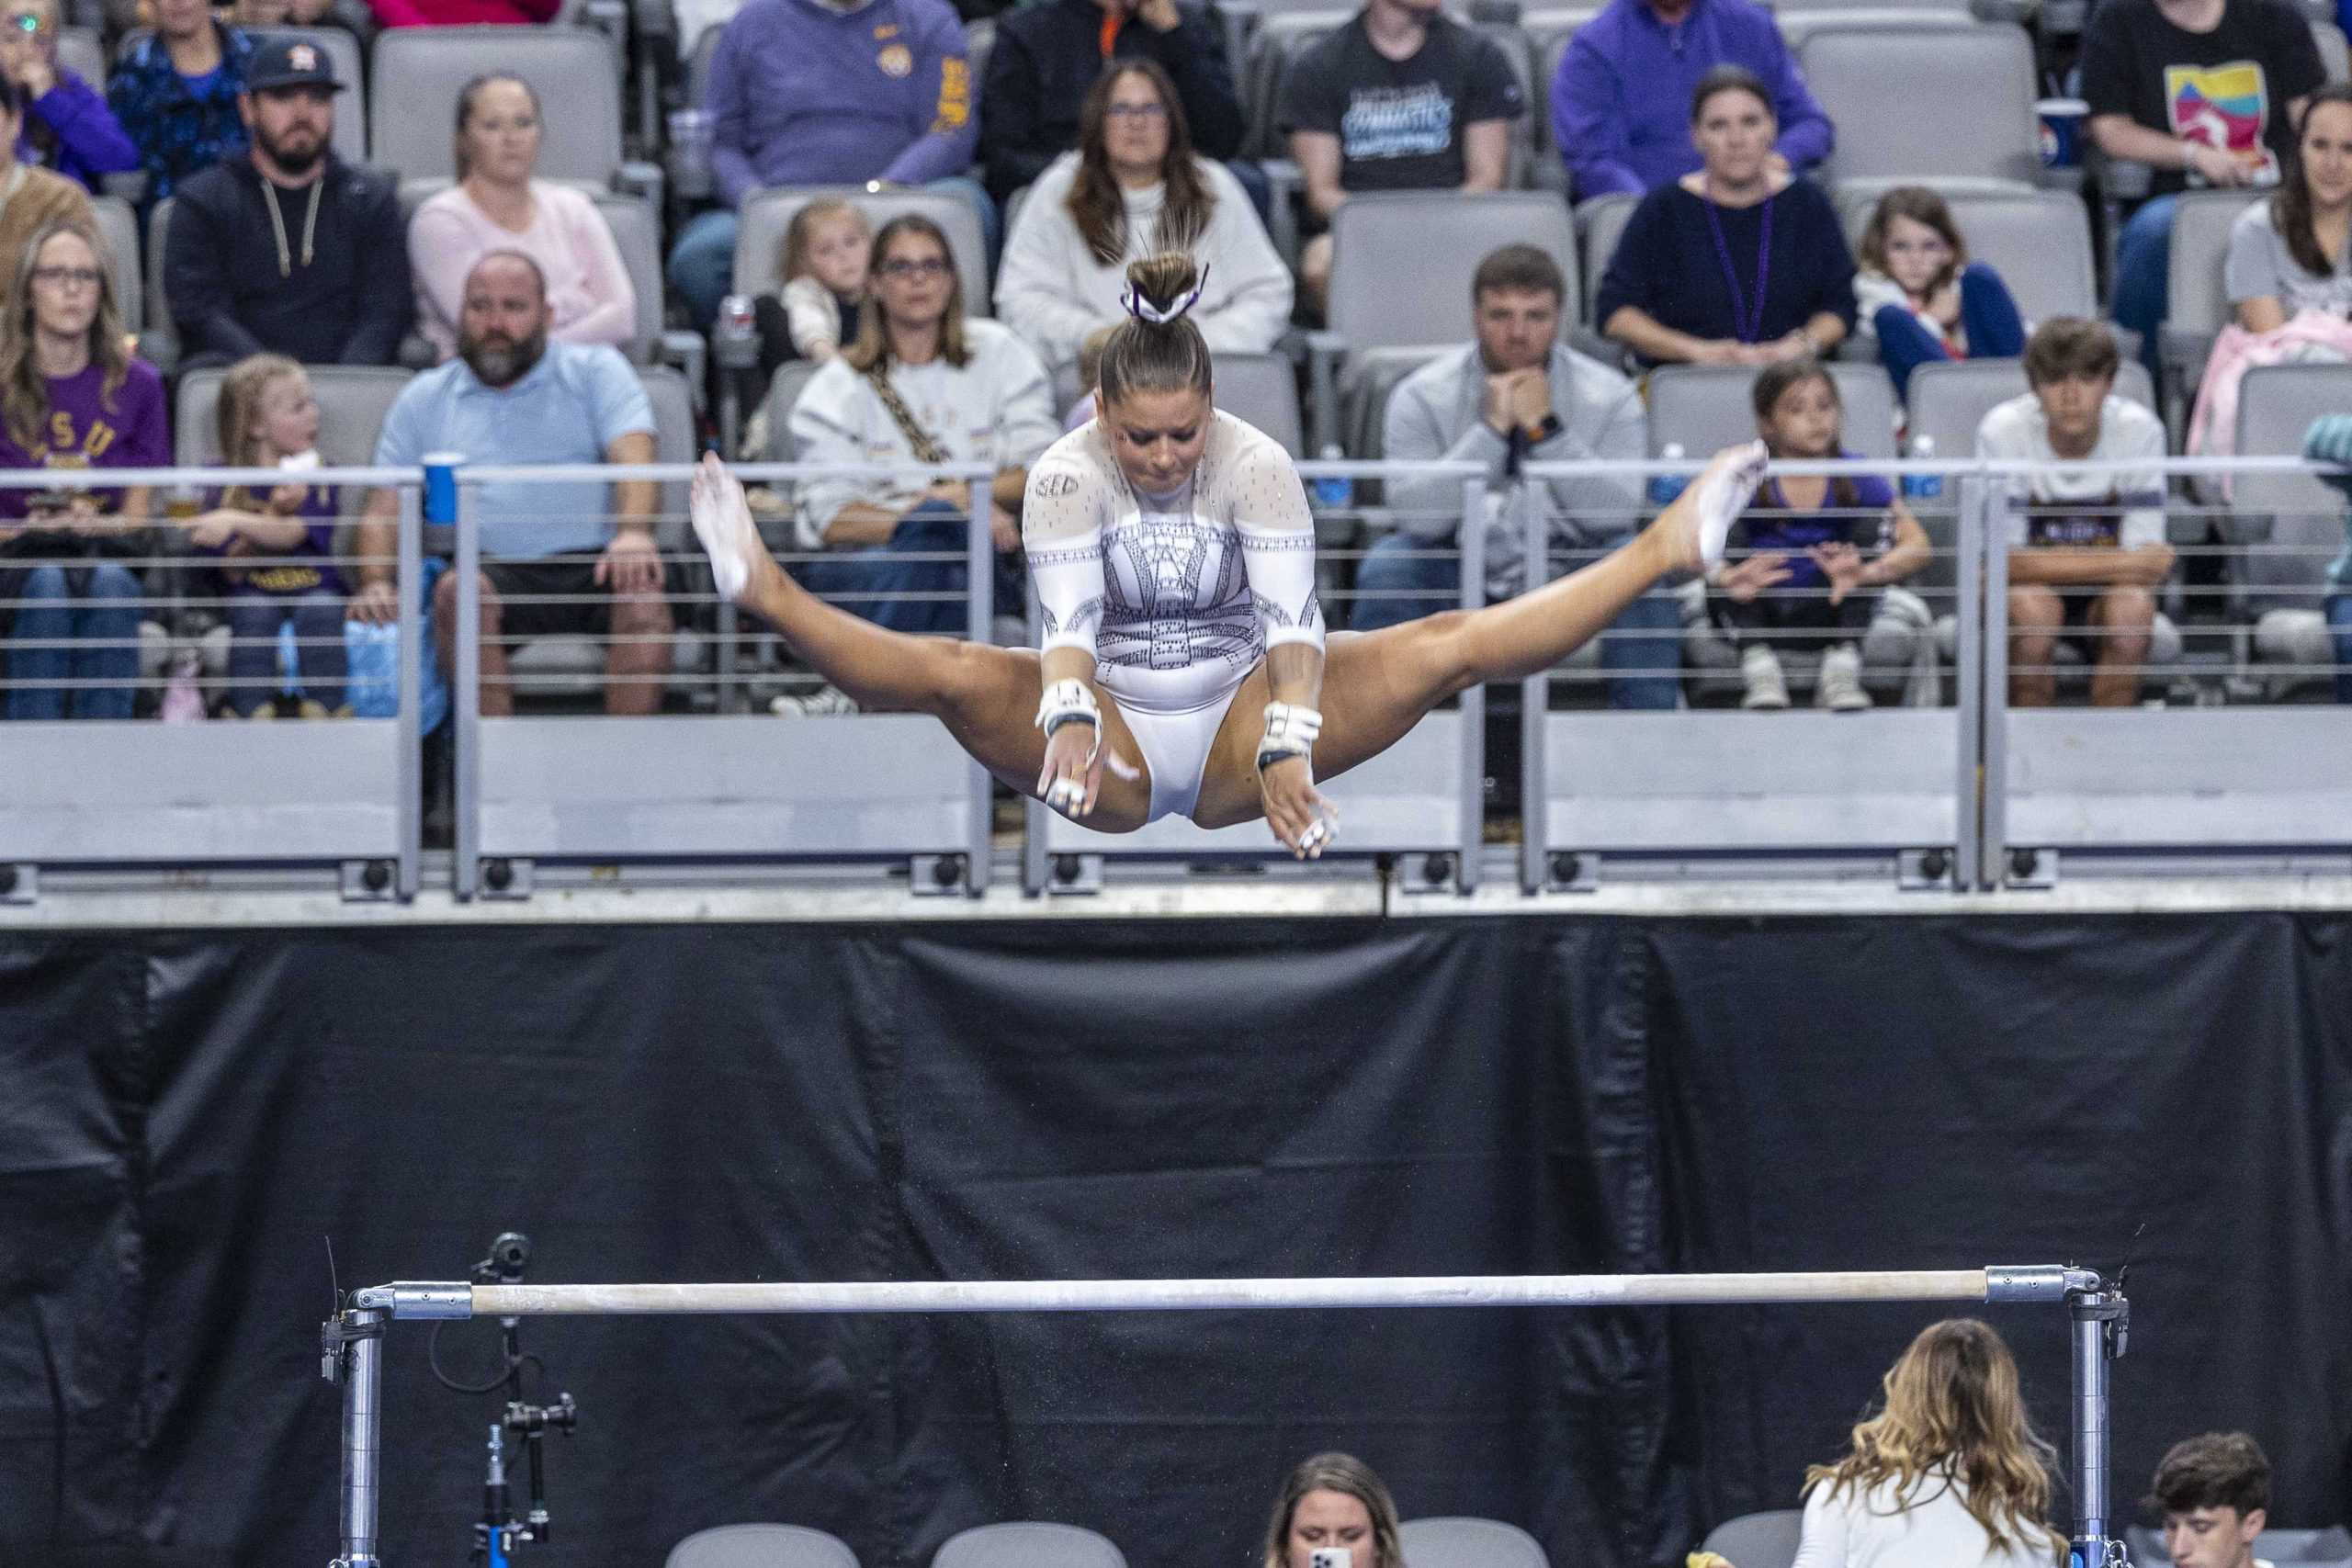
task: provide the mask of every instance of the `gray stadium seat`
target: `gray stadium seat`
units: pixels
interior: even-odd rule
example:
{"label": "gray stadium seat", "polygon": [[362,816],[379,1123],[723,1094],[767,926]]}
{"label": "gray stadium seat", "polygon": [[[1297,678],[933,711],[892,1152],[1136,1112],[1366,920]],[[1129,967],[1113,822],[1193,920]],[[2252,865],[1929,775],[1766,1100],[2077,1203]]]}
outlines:
{"label": "gray stadium seat", "polygon": [[[1806,80],[1839,132],[1828,172],[1839,182],[1864,180],[1973,179],[2033,186],[2041,175],[2033,45],[2021,27],[1990,24],[1963,29],[1836,27],[1815,31],[1798,55]],[[1923,82],[1966,83],[1965,92],[1921,93]]]}
{"label": "gray stadium seat", "polygon": [[1397,385],[1419,368],[1448,351],[1447,345],[1414,345],[1372,349],[1351,356],[1339,382],[1342,411],[1340,425],[1343,450],[1351,457],[1377,461],[1385,456],[1385,408]]}
{"label": "gray stadium seat", "polygon": [[1602,324],[1594,319],[1599,290],[1607,267],[1640,198],[1627,192],[1591,198],[1577,204],[1573,216],[1580,250],[1582,287],[1581,316],[1598,331]]}
{"label": "gray stadium seat", "polygon": [[[368,162],[368,97],[360,43],[353,35],[338,27],[258,29],[249,34],[256,43],[275,36],[297,39],[315,44],[333,64],[337,80],[345,85],[338,99],[331,144],[337,156],[349,163]],[[151,35],[150,28],[141,28],[125,32],[116,47],[115,58],[121,61]],[[103,90],[103,73],[89,78]],[[63,37],[61,33],[61,63],[74,63],[63,59]]]}
{"label": "gray stadium seat", "polygon": [[1222,353],[1212,355],[1216,406],[1242,419],[1277,441],[1294,457],[1306,456],[1295,365],[1287,355],[1278,353]]}
{"label": "gray stadium seat", "polygon": [[859,1568],[857,1558],[845,1542],[821,1530],[791,1525],[754,1523],[717,1527],[700,1530],[680,1541],[667,1556],[663,1568]]}
{"label": "gray stadium seat", "polygon": [[798,461],[797,446],[790,432],[790,416],[800,396],[820,366],[809,360],[792,360],[780,367],[773,377],[762,405],[765,414],[767,436],[763,455],[765,460],[786,463]]}
{"label": "gray stadium seat", "polygon": [[539,177],[612,186],[623,171],[621,93],[612,40],[589,27],[469,26],[389,28],[378,36],[372,53],[374,92],[368,128],[372,160],[408,177],[453,176],[455,109],[464,84],[487,71],[513,72],[532,85],[541,101],[544,120],[538,170]]}
{"label": "gray stadium seat", "polygon": [[1819,3],[1810,0],[1801,7],[1774,11],[1774,18],[1787,48],[1794,53],[1815,33],[1837,28],[1882,29],[1943,30],[1974,28],[1980,24],[1968,9],[1956,4],[1881,4],[1874,0],[1866,4],[1840,5],[1835,0]]}
{"label": "gray stadium seat", "polygon": [[85,27],[62,26],[57,32],[55,58],[58,65],[79,74],[95,88],[103,93],[107,73],[107,61],[98,29]]}
{"label": "gray stadium seat", "polygon": [[876,229],[899,213],[915,212],[933,219],[945,233],[962,282],[966,314],[975,316],[992,315],[991,292],[985,244],[977,213],[969,202],[955,195],[919,189],[893,189],[871,193],[859,186],[794,186],[761,190],[748,197],[741,209],[732,284],[735,292],[752,296],[779,289],[782,242],[793,216],[811,200],[827,196],[845,197],[860,209]]}
{"label": "gray stadium seat", "polygon": [[2223,272],[2230,233],[2240,212],[2268,196],[2262,192],[2202,190],[2182,193],[2174,208],[2168,268],[2168,314],[2159,332],[2159,347],[2168,391],[2185,408],[2194,394],[2216,334],[2234,319],[2224,284]]}
{"label": "gray stadium seat", "polygon": [[[2254,660],[2259,665],[2320,665],[2334,661],[2333,646],[2324,616],[2328,565],[2345,543],[2345,498],[2338,491],[2304,473],[2236,475],[2231,497],[2232,540],[2257,546],[2236,563],[2235,574],[2245,592],[2246,615],[2254,621]],[[2352,366],[2263,366],[2248,371],[2242,384],[2236,426],[2237,451],[2249,457],[2300,453],[2304,434],[2318,416],[2352,410]],[[2285,1561],[2296,1542],[2271,1538],[2314,1532],[2267,1531],[2262,1539],[2266,1558]],[[2312,1552],[2311,1556],[2352,1557],[2352,1542],[2340,1551]],[[2284,678],[2281,688],[2298,683],[2293,678]]]}
{"label": "gray stadium seat", "polygon": [[1535,183],[1549,188],[1565,188],[1565,171],[1551,127],[1551,91],[1561,63],[1577,30],[1599,14],[1594,8],[1530,10],[1521,17],[1521,27],[1526,37],[1535,88],[1530,109],[1535,120],[1535,146],[1540,163]]}
{"label": "gray stadium seat", "polygon": [[1702,1550],[1720,1554],[1741,1568],[1792,1568],[1802,1537],[1803,1510],[1769,1510],[1738,1517],[1715,1527],[1708,1535]]}
{"label": "gray stadium seat", "polygon": [[1126,1568],[1125,1558],[1108,1539],[1091,1529],[1058,1524],[1033,1522],[1014,1522],[983,1526],[960,1532],[944,1543],[933,1560],[932,1568]]}
{"label": "gray stadium seat", "polygon": [[[1657,457],[1669,445],[1679,445],[1687,457],[1699,461],[1723,447],[1756,438],[1756,423],[1750,393],[1758,372],[1747,367],[1672,365],[1653,371],[1648,383],[1649,451]],[[1829,366],[1843,405],[1842,434],[1845,447],[1861,457],[1892,458],[1896,456],[1894,427],[1895,403],[1891,381],[1879,365],[1840,362]]]}
{"label": "gray stadium seat", "polygon": [[[1355,197],[1337,210],[1332,228],[1334,249],[1327,320],[1351,351],[1382,346],[1464,342],[1471,330],[1471,276],[1485,255],[1507,243],[1531,243],[1551,253],[1566,275],[1568,299],[1580,294],[1573,228],[1566,202],[1549,191],[1505,191],[1474,195],[1445,191],[1383,193]],[[1410,265],[1397,265],[1399,257],[1413,257]]]}
{"label": "gray stadium seat", "polygon": [[1399,1528],[1399,1542],[1403,1558],[1413,1568],[1550,1568],[1548,1558],[1535,1540],[1520,1528],[1493,1519],[1462,1517],[1439,1517],[1404,1521]]}
{"label": "gray stadium seat", "polygon": [[147,219],[144,255],[145,291],[142,311],[148,325],[141,335],[140,353],[168,377],[176,367],[179,344],[164,284],[164,257],[170,217],[175,204],[168,196],[155,204]]}
{"label": "gray stadium seat", "polygon": [[140,266],[137,218],[130,204],[117,196],[96,196],[92,201],[97,230],[107,249],[107,265],[113,276],[119,305],[126,330],[137,335],[145,329],[144,289]]}
{"label": "gray stadium seat", "polygon": [[[2059,316],[2098,317],[2095,264],[2087,210],[2078,195],[2063,191],[2000,191],[1962,187],[1943,192],[1973,259],[1985,262],[2000,273],[2030,324]],[[1850,243],[1858,245],[1883,186],[1840,187],[1835,194]]]}
{"label": "gray stadium seat", "polygon": [[2352,48],[2347,48],[2346,34],[2334,19],[2315,19],[2311,24],[2312,35],[2322,59],[2326,79],[2331,82],[2352,80]]}
{"label": "gray stadium seat", "polygon": [[[305,368],[320,409],[319,451],[328,467],[367,467],[373,462],[379,434],[390,409],[413,377],[407,369],[314,365]],[[175,393],[175,463],[186,467],[216,467],[225,460],[216,429],[219,391],[227,372],[224,367],[207,367],[187,372],[179,378]],[[345,514],[356,513],[361,497],[341,497]]]}

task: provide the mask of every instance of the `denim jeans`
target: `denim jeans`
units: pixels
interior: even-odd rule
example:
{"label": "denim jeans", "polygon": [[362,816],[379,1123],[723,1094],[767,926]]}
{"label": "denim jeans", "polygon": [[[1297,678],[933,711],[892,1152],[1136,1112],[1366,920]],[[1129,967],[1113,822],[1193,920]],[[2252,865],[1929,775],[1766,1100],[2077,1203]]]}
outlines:
{"label": "denim jeans", "polygon": [[[2007,358],[2020,355],[2026,333],[2014,299],[1996,274],[1983,263],[1971,263],[1960,277],[1961,322],[1972,358]],[[1897,305],[1880,306],[1871,323],[1879,340],[1881,358],[1894,381],[1898,399],[1906,400],[1909,376],[1919,365],[1950,357],[1942,341],[1920,323],[1918,318]]]}
{"label": "denim jeans", "polygon": [[[1673,596],[1655,589],[1628,605],[1601,637],[1600,660],[1607,676],[1609,706],[1620,709],[1672,709],[1679,704],[1680,617]],[[1429,541],[1398,532],[1377,540],[1357,570],[1357,590],[1379,594],[1425,592],[1430,597],[1375,597],[1357,600],[1349,624],[1356,631],[1375,630],[1459,606],[1460,571],[1456,558],[1423,553],[1436,547]],[[1609,548],[1623,540],[1608,541]]]}
{"label": "denim jeans", "polygon": [[[731,289],[740,220],[734,209],[723,208],[700,214],[686,224],[667,258],[667,277],[686,305],[695,330],[707,333],[714,322],[719,303]],[[925,185],[924,190],[960,197],[971,204],[978,216],[987,256],[991,265],[1001,248],[1001,216],[995,204],[977,180],[967,176],[952,176]],[[962,278],[967,302],[989,299],[988,278]]]}
{"label": "denim jeans", "polygon": [[2339,594],[2330,596],[2325,603],[2325,611],[2334,643],[2335,657],[2337,667],[2335,676],[2336,701],[2352,705],[2352,594]]}
{"label": "denim jeans", "polygon": [[[12,684],[6,712],[11,720],[127,719],[132,716],[139,666],[140,583],[127,567],[100,559],[83,566],[43,565],[25,571],[14,596],[24,601],[15,615],[7,662]],[[26,644],[66,639],[104,646],[30,647]],[[119,684],[68,689],[58,682],[103,681]]]}
{"label": "denim jeans", "polygon": [[2111,310],[2117,323],[2143,334],[2142,358],[2153,377],[2159,373],[2158,330],[2168,315],[2168,275],[2172,220],[2177,199],[2170,196],[2158,196],[2143,203],[2125,223],[2119,237]]}
{"label": "denim jeans", "polygon": [[279,628],[290,619],[297,637],[297,666],[303,694],[332,712],[345,705],[347,663],[344,628],[345,596],[322,587],[298,595],[236,594],[225,614],[232,636],[227,668],[232,682],[228,705],[240,716],[247,716],[272,698],[277,687]]}
{"label": "denim jeans", "polygon": [[[926,501],[899,522],[888,544],[857,547],[796,568],[796,574],[809,592],[827,598],[841,596],[837,607],[887,628],[916,635],[962,635],[969,627],[966,600],[967,530],[965,513],[941,500]],[[1018,615],[1024,607],[1024,583],[1012,558],[999,553],[993,581],[995,614]],[[954,554],[954,560],[908,559],[914,554]],[[931,598],[885,597],[913,594],[956,596]]]}

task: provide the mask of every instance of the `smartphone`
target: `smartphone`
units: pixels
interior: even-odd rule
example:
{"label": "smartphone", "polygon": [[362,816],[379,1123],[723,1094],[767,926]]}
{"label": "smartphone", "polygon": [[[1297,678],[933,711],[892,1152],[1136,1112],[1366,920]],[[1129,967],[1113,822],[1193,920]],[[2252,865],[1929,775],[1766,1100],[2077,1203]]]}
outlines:
{"label": "smartphone", "polygon": [[1322,1548],[1313,1550],[1310,1554],[1309,1562],[1310,1568],[1352,1568],[1352,1551],[1344,1548]]}

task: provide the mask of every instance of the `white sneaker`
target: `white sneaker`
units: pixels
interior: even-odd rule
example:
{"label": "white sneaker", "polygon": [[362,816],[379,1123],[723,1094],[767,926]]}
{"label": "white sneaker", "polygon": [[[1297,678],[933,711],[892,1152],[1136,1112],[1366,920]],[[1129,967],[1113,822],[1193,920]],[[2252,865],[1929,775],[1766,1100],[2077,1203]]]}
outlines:
{"label": "white sneaker", "polygon": [[857,714],[860,710],[858,705],[834,685],[828,683],[805,695],[780,695],[771,700],[769,706],[772,715],[782,717],[830,716]]}
{"label": "white sneaker", "polygon": [[1761,645],[1752,645],[1742,653],[1741,668],[1745,689],[1741,705],[1745,710],[1785,710],[1790,705],[1790,697],[1781,663],[1771,649]]}
{"label": "white sneaker", "polygon": [[1747,507],[1764,476],[1770,455],[1759,439],[1718,452],[1691,486],[1693,536],[1684,559],[1699,570],[1710,570],[1722,560],[1729,530]]}
{"label": "white sneaker", "polygon": [[707,454],[697,468],[691,484],[690,515],[694,530],[711,564],[716,590],[724,600],[739,601],[751,582],[755,564],[767,554],[748,506],[742,488],[715,454]]}
{"label": "white sneaker", "polygon": [[1837,712],[1851,712],[1868,710],[1874,705],[1860,682],[1860,657],[1855,645],[1849,642],[1830,649],[1822,655],[1814,697],[1814,706]]}

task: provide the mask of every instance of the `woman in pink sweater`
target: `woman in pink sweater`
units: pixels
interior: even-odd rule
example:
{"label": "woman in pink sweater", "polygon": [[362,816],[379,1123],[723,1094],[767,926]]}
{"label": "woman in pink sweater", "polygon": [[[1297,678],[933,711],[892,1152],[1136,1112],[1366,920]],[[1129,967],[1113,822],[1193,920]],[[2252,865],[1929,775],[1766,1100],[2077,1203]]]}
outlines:
{"label": "woman in pink sweater", "polygon": [[493,251],[516,251],[532,258],[545,277],[557,340],[626,347],[635,335],[638,310],[634,290],[610,231],[590,197],[579,189],[532,178],[541,141],[539,103],[529,85],[508,73],[476,77],[460,94],[457,107],[456,160],[459,183],[424,202],[410,222],[407,243],[419,299],[418,326],[445,360],[454,354],[465,278],[481,257]]}

